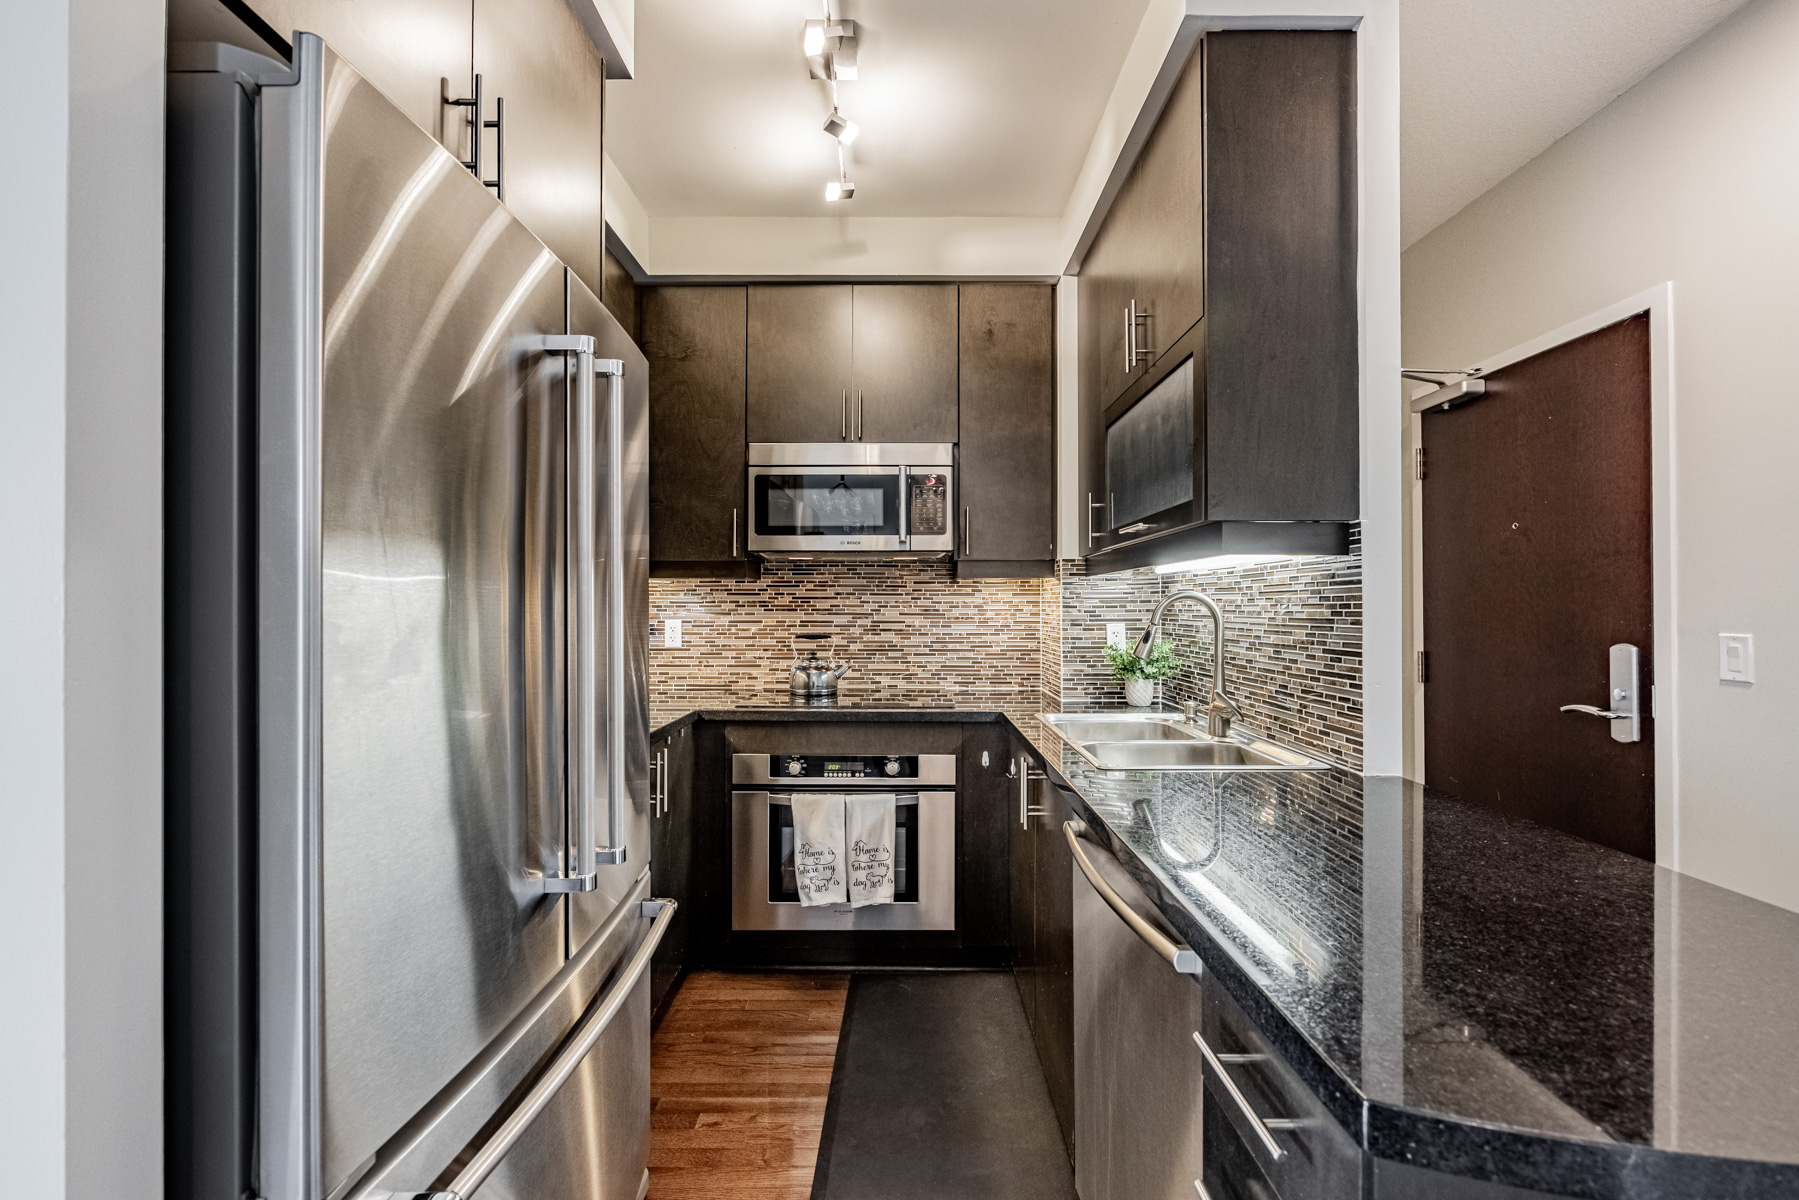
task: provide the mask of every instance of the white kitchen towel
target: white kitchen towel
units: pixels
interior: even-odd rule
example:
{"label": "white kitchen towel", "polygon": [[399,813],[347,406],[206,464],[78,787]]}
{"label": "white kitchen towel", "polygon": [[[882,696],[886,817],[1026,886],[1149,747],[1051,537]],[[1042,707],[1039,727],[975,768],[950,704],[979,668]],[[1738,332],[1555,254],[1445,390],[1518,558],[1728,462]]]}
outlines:
{"label": "white kitchen towel", "polygon": [[794,794],[791,799],[794,834],[794,860],[799,903],[809,907],[846,901],[845,797],[839,794]]}
{"label": "white kitchen towel", "polygon": [[848,891],[852,907],[893,903],[895,895],[894,869],[896,836],[896,804],[893,795],[862,795],[845,797],[845,835],[848,852]]}

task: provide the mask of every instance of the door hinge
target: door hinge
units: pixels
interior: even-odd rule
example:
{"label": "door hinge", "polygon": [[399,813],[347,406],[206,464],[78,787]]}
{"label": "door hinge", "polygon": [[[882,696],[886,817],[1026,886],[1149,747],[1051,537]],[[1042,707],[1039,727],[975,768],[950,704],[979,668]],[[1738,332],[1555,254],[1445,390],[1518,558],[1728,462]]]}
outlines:
{"label": "door hinge", "polygon": [[1415,451],[1415,478],[1422,481],[1427,477],[1426,456],[1425,448],[1419,446]]}
{"label": "door hinge", "polygon": [[1416,665],[1417,683],[1429,683],[1429,662],[1428,651],[1420,650],[1416,654]]}

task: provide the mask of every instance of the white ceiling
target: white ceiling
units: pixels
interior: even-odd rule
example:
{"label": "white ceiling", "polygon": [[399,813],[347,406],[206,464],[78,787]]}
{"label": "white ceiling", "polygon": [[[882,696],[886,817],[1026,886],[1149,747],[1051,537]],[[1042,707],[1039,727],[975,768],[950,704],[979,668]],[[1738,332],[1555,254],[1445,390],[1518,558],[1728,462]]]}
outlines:
{"label": "white ceiling", "polygon": [[[799,48],[801,22],[821,11],[807,0],[636,0],[636,79],[615,82],[609,91],[608,150],[650,216],[1061,217],[1105,104],[1144,12],[1146,0],[840,0],[836,12],[860,23],[862,80],[841,85],[843,111],[863,126],[848,169],[859,190],[852,206],[826,204],[821,188],[836,172],[834,143],[819,127],[829,107],[827,84],[809,79]],[[1408,246],[1585,120],[1744,2],[1733,0],[1402,0],[1402,240]]]}
{"label": "white ceiling", "polygon": [[1401,0],[1402,112],[1402,243],[1412,244],[1587,119],[1742,4],[1745,0]]}
{"label": "white ceiling", "polygon": [[[858,186],[853,215],[863,217],[1060,216],[1145,7],[1145,0],[834,0],[833,14],[858,21],[861,80],[839,84],[843,112],[862,126],[849,160],[849,176]],[[817,0],[636,0],[635,79],[609,85],[608,151],[651,216],[825,216],[848,206],[826,204],[822,187],[837,171],[834,142],[821,128],[830,106],[827,83],[810,79],[800,48],[802,22],[822,12]]]}

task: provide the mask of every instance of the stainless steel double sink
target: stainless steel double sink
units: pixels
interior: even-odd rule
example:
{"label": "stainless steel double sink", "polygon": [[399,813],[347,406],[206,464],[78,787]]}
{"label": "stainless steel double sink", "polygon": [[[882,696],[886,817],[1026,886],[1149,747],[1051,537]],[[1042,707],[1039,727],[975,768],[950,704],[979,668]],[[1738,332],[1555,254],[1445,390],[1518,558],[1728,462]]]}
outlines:
{"label": "stainless steel double sink", "polygon": [[1092,713],[1084,714],[1042,714],[1039,720],[1092,766],[1107,771],[1298,771],[1329,769],[1329,764],[1242,731],[1221,739],[1209,738],[1203,729],[1184,723],[1179,714],[1135,713]]}

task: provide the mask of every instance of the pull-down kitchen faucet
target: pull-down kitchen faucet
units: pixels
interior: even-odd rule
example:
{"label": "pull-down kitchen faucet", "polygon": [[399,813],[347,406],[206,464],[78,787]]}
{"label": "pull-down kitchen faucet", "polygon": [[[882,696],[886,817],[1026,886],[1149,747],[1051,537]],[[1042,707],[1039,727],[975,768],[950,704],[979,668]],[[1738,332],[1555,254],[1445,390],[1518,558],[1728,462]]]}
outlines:
{"label": "pull-down kitchen faucet", "polygon": [[[1228,737],[1232,720],[1242,716],[1240,709],[1225,693],[1223,687],[1223,652],[1224,622],[1221,610],[1215,601],[1198,591],[1186,589],[1174,592],[1162,600],[1153,611],[1147,627],[1134,648],[1134,655],[1140,659],[1147,659],[1160,634],[1161,619],[1166,610],[1176,601],[1185,599],[1197,602],[1210,614],[1214,629],[1214,658],[1209,700],[1206,711],[1208,736],[1215,738]],[[1197,719],[1196,704],[1183,705],[1183,711],[1189,723]]]}

